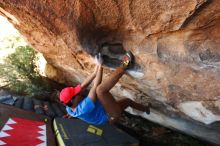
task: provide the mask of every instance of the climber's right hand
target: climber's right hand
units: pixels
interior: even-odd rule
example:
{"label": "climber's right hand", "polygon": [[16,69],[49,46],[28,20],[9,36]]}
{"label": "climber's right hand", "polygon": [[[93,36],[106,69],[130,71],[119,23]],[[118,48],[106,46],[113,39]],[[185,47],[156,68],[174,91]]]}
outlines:
{"label": "climber's right hand", "polygon": [[102,65],[103,63],[103,59],[101,55],[101,53],[99,53],[95,56],[95,60],[96,64],[98,64]]}

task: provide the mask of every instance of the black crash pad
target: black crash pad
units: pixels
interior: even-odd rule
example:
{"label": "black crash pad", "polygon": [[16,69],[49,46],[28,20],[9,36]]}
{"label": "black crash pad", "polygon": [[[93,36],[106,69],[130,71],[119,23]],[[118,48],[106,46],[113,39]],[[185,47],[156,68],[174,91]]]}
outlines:
{"label": "black crash pad", "polygon": [[18,108],[22,108],[23,107],[24,97],[19,97],[16,101],[14,105],[14,106]]}
{"label": "black crash pad", "polygon": [[113,125],[107,124],[99,126],[95,126],[82,121],[78,119],[71,119],[55,118],[53,122],[54,130],[56,134],[58,143],[61,146],[113,146],[138,146],[139,144],[138,140],[117,128]]}
{"label": "black crash pad", "polygon": [[33,101],[31,97],[24,97],[23,108],[25,110],[34,112],[33,103]]}

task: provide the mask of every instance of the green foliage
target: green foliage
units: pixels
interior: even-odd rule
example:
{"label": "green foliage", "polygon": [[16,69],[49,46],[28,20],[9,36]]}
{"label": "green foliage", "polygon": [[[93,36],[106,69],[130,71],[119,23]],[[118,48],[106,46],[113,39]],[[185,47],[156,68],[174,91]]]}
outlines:
{"label": "green foliage", "polygon": [[33,49],[28,46],[25,47],[21,46],[17,48],[16,49],[15,53],[10,54],[5,60],[6,63],[12,67],[10,68],[12,68],[19,73],[21,77],[26,77],[26,76],[31,78],[32,77],[36,76],[38,74],[33,70],[35,69],[35,65],[34,61],[36,57],[35,55],[36,53]]}
{"label": "green foliage", "polygon": [[5,62],[4,64],[0,64],[0,74],[1,78],[5,81],[7,86],[6,87],[10,89],[13,92],[17,93],[21,93],[32,96],[37,96],[44,95],[50,92],[51,90],[50,84],[48,80],[40,76],[37,70],[36,69],[36,63],[35,65],[36,57],[36,53],[31,47],[27,46],[21,46],[16,48],[15,52],[6,57]]}

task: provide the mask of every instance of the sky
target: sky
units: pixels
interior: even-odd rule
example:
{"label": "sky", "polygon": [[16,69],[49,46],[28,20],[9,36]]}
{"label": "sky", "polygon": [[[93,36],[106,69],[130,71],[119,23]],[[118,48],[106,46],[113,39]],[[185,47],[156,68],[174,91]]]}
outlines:
{"label": "sky", "polygon": [[4,17],[0,15],[0,38],[10,35],[12,35],[16,33],[18,33],[18,32],[11,23],[9,23],[7,19]]}
{"label": "sky", "polygon": [[[3,58],[9,54],[14,52],[15,48],[18,46],[23,46],[27,45],[27,44],[23,38],[22,37],[22,36],[6,18],[0,15],[0,63],[4,62],[3,61]],[[15,39],[16,37],[20,38],[19,41],[14,41],[17,39]]]}

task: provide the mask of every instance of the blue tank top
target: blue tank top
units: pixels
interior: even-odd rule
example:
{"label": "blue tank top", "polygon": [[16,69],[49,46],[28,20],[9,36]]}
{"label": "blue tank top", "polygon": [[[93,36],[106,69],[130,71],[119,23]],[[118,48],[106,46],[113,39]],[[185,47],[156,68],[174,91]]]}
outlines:
{"label": "blue tank top", "polygon": [[76,117],[90,124],[99,125],[104,124],[108,122],[108,117],[102,105],[98,99],[97,100],[95,103],[90,99],[92,98],[87,97],[81,101],[73,111],[70,107],[66,106],[66,109],[67,113],[73,117]]}

